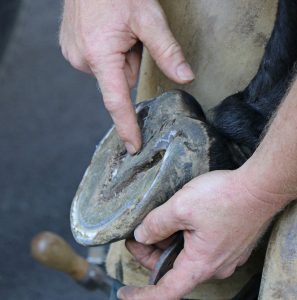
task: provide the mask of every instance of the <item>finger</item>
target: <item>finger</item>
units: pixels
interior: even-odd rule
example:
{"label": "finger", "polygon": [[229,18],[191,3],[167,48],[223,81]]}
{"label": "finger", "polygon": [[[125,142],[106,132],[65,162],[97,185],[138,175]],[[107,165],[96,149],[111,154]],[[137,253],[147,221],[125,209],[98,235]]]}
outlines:
{"label": "finger", "polygon": [[176,232],[181,230],[180,224],[176,218],[171,213],[171,207],[166,205],[161,207],[157,208],[147,215],[140,225],[135,229],[134,234],[136,241],[145,244],[155,244],[166,239]]}
{"label": "finger", "polygon": [[156,247],[162,250],[166,250],[172,243],[175,239],[176,237],[174,236],[176,235],[172,236],[166,239],[155,244]]}
{"label": "finger", "polygon": [[155,244],[166,239],[171,236],[178,231],[187,229],[181,217],[186,210],[186,202],[187,195],[180,190],[170,199],[164,204],[151,211],[145,218],[139,226],[135,229],[134,234],[135,239],[139,242],[145,244]]}
{"label": "finger", "polygon": [[126,241],[126,246],[129,251],[141,265],[150,270],[152,270],[159,259],[163,251],[159,249],[154,246],[150,245],[144,245],[132,240]]}
{"label": "finger", "polygon": [[151,270],[155,267],[155,265],[159,259],[163,251],[168,248],[174,239],[174,237],[169,238],[154,245],[146,245],[136,242],[138,241],[132,240],[126,240],[126,247],[129,251],[136,259],[139,263],[140,263],[145,267]]}
{"label": "finger", "polygon": [[206,268],[199,267],[199,264],[190,261],[186,261],[183,250],[176,260],[182,260],[177,264],[175,264],[173,268],[159,281],[157,285],[153,286],[148,286],[141,288],[131,287],[127,287],[121,288],[118,292],[118,298],[125,300],[127,299],[132,300],[148,300],[155,299],[172,300],[181,298],[192,290],[198,284],[208,279],[212,276],[211,272]]}
{"label": "finger", "polygon": [[127,52],[126,55],[125,72],[126,76],[130,89],[134,87],[136,84],[138,77],[140,67],[142,51],[142,45],[138,43],[137,45],[136,45]]}
{"label": "finger", "polygon": [[187,63],[180,45],[174,37],[168,25],[164,14],[154,20],[150,20],[148,24],[146,24],[146,19],[142,25],[136,33],[140,39],[144,44],[159,67],[164,73],[167,77],[176,82],[182,84],[190,82],[194,80],[195,76],[189,64]]}
{"label": "finger", "polygon": [[[118,135],[124,143],[129,153],[133,154],[140,150],[141,144],[141,136],[134,108],[131,101],[128,83],[124,73],[123,67],[113,66],[112,62],[109,62],[107,57],[105,63],[99,63],[100,67],[100,70],[92,69],[99,83],[103,97],[104,103],[106,108],[109,112],[115,124]],[[122,56],[123,61],[122,66],[124,66],[124,55]],[[118,58],[114,59],[118,61]]]}

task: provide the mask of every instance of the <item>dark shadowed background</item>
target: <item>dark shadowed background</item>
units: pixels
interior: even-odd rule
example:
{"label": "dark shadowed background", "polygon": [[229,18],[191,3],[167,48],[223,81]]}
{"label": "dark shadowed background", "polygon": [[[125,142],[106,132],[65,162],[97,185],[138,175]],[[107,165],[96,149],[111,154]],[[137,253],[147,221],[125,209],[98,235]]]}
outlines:
{"label": "dark shadowed background", "polygon": [[[112,123],[104,108],[94,79],[75,70],[63,59],[58,46],[58,31],[62,5],[61,0],[1,0],[0,11],[0,168],[0,298],[6,300],[25,299],[104,299],[100,292],[89,292],[77,285],[65,275],[45,268],[34,262],[30,256],[30,240],[38,231],[51,230],[61,235],[81,253],[85,256],[85,249],[74,242],[70,229],[69,218],[70,204],[96,145]],[[6,30],[12,22],[15,8],[20,2],[19,13],[12,31]]]}

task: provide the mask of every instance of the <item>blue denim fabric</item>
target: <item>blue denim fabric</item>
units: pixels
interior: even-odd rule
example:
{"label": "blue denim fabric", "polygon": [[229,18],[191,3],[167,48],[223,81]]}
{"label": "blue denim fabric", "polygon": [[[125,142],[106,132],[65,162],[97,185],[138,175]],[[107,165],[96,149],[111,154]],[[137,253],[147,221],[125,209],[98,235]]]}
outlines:
{"label": "blue denim fabric", "polygon": [[124,285],[119,282],[120,281],[114,280],[113,284],[112,285],[110,296],[110,300],[118,300],[117,296],[117,292],[120,288],[124,286]]}

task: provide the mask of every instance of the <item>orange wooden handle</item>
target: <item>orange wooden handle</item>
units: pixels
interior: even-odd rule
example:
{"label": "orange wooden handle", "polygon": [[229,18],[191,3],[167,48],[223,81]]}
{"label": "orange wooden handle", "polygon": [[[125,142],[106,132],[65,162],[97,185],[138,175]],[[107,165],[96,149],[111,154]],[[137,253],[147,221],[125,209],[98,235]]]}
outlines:
{"label": "orange wooden handle", "polygon": [[31,253],[34,258],[39,262],[44,265],[57,270],[61,271],[70,275],[74,279],[79,281],[83,279],[87,273],[89,265],[87,261],[76,253],[74,251],[66,241],[59,236],[51,232],[41,232],[32,239],[31,244]]}

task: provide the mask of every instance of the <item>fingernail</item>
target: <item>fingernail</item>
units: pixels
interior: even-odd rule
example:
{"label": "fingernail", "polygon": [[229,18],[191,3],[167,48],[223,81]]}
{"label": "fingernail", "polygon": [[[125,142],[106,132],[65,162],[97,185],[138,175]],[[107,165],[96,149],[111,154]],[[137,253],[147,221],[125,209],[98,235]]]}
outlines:
{"label": "fingernail", "polygon": [[145,239],[143,237],[143,233],[142,226],[140,225],[135,229],[134,234],[135,240],[140,243],[145,243]]}
{"label": "fingernail", "polygon": [[117,292],[117,298],[121,299],[125,299],[125,296],[132,292],[133,291],[133,287],[129,286],[124,287],[120,288]]}
{"label": "fingernail", "polygon": [[131,143],[127,142],[126,141],[125,146],[128,152],[132,155],[136,153],[136,149],[135,148]]}
{"label": "fingernail", "polygon": [[176,71],[178,76],[181,80],[187,81],[191,81],[196,77],[191,69],[190,65],[187,63],[183,63],[178,66]]}
{"label": "fingernail", "polygon": [[124,296],[120,288],[117,292],[117,298],[122,299],[123,299],[123,295]]}

